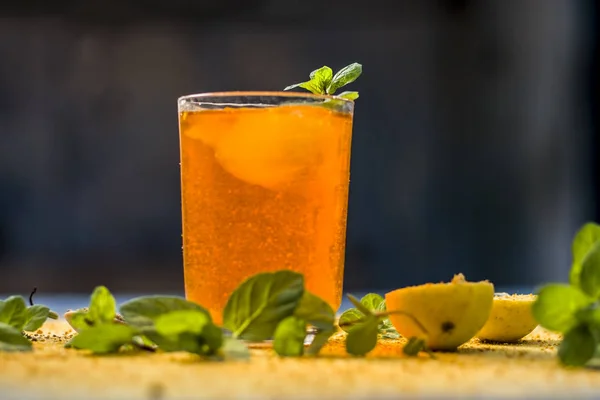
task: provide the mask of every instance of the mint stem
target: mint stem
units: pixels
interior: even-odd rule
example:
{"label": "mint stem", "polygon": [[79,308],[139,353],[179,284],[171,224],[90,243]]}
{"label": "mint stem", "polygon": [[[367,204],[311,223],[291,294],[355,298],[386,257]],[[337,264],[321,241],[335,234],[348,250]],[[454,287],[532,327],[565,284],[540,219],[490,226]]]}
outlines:
{"label": "mint stem", "polygon": [[29,297],[29,302],[31,307],[32,306],[34,305],[33,301],[33,297],[34,295],[37,291],[37,287],[34,287]]}
{"label": "mint stem", "polygon": [[132,342],[133,346],[137,347],[138,349],[150,352],[156,352],[156,349],[150,346],[148,346],[144,344],[133,341]]}
{"label": "mint stem", "polygon": [[422,324],[411,314],[404,311],[398,310],[393,311],[372,312],[371,315],[356,320],[343,322],[337,326],[342,327],[346,327],[365,322],[369,318],[374,316],[378,318],[385,317],[396,314],[397,315],[404,315],[411,319],[419,328],[427,336],[428,332]]}

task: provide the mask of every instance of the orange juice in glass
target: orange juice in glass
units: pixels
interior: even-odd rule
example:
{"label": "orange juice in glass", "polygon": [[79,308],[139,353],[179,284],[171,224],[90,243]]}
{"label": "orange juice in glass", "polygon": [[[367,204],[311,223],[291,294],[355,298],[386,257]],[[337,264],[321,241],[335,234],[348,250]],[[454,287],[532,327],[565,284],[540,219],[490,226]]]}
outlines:
{"label": "orange juice in glass", "polygon": [[229,296],[243,280],[257,273],[287,269],[304,274],[306,289],[325,300],[337,311],[341,303],[344,266],[351,144],[354,103],[350,100],[318,95],[288,92],[226,92],[185,96],[178,99],[181,163],[182,219],[185,288],[186,298],[207,307],[217,324],[222,324],[222,312]]}

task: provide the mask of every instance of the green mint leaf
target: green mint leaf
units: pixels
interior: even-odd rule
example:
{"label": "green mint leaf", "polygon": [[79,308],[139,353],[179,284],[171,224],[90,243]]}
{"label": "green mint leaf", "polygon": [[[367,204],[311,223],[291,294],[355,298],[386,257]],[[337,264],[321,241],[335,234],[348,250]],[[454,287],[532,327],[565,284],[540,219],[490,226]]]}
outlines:
{"label": "green mint leaf", "polygon": [[34,331],[40,328],[48,318],[50,310],[47,306],[39,305],[34,305],[27,308],[26,311],[25,323],[23,329],[23,330],[28,331]]}
{"label": "green mint leaf", "polygon": [[204,343],[203,339],[198,335],[191,333],[182,333],[175,337],[166,337],[161,335],[155,331],[150,331],[144,334],[150,340],[157,345],[160,350],[166,352],[187,352],[197,354],[203,354],[203,349],[202,347]]}
{"label": "green mint leaf", "polygon": [[158,317],[155,322],[156,332],[167,340],[165,341],[159,339],[157,344],[165,351],[186,351],[202,355],[214,355],[223,343],[223,335],[221,330],[214,325],[207,314],[198,310],[179,310],[164,314]]}
{"label": "green mint leaf", "polygon": [[543,287],[538,293],[538,297],[532,306],[533,315],[540,325],[549,330],[563,333],[568,331],[577,324],[576,312],[589,306],[594,301],[578,289],[572,286],[561,284],[550,284]]}
{"label": "green mint leaf", "polygon": [[240,360],[246,360],[250,358],[250,352],[248,348],[245,343],[239,340],[235,339],[231,337],[224,337],[223,345],[220,350],[221,353],[225,359]]}
{"label": "green mint leaf", "polygon": [[26,310],[27,306],[24,300],[21,296],[12,296],[0,302],[0,322],[4,323],[11,326],[15,328],[20,332],[25,324],[26,320]]}
{"label": "green mint leaf", "polygon": [[377,294],[373,293],[369,293],[360,299],[360,303],[366,307],[369,311],[375,312],[379,311],[380,304],[384,302],[384,301],[383,297]]}
{"label": "green mint leaf", "polygon": [[204,314],[212,321],[209,312],[198,304],[188,301],[183,298],[175,296],[144,296],[129,300],[121,305],[120,312],[125,319],[126,323],[145,332],[154,330],[154,321],[160,316],[174,311],[189,310],[193,310],[198,311]]}
{"label": "green mint leaf", "polygon": [[271,338],[277,326],[281,320],[292,315],[300,302],[304,291],[304,280],[302,275],[291,271],[284,270],[279,272],[257,274],[244,281],[231,295],[228,300],[223,312],[224,326],[232,332],[234,337],[252,341],[259,341]]}
{"label": "green mint leaf", "polygon": [[365,322],[353,326],[348,333],[346,340],[346,349],[349,354],[359,356],[364,355],[374,349],[377,343],[378,325],[378,319],[374,317],[370,317],[365,320]]}
{"label": "green mint leaf", "polygon": [[205,326],[201,334],[202,343],[201,350],[201,355],[216,355],[223,344],[223,330],[212,323]]}
{"label": "green mint leaf", "polygon": [[295,357],[302,356],[304,351],[304,342],[306,335],[306,321],[295,316],[289,316],[291,317],[284,318],[276,327],[274,335],[273,348],[278,355],[286,357]]}
{"label": "green mint leaf", "polygon": [[416,356],[422,351],[426,350],[425,340],[415,337],[410,337],[403,348],[403,353],[408,356]]}
{"label": "green mint leaf", "polygon": [[309,91],[314,94],[323,94],[322,90],[323,90],[318,81],[314,80],[309,80],[311,81],[308,81],[291,85],[284,88],[284,91],[299,87],[303,88]]}
{"label": "green mint leaf", "polygon": [[560,345],[558,352],[559,359],[564,365],[571,366],[582,366],[592,359],[596,351],[596,341],[590,329],[585,325],[579,325],[568,331],[565,335]]}
{"label": "green mint leaf", "polygon": [[52,319],[57,320],[59,317],[57,313],[51,310],[50,310],[48,318]]}
{"label": "green mint leaf", "polygon": [[401,336],[397,331],[390,321],[387,318],[380,322],[378,329],[379,333],[382,337],[382,338],[391,339],[399,339]]}
{"label": "green mint leaf", "polygon": [[588,308],[582,309],[576,312],[576,318],[580,323],[588,325],[597,329],[600,329],[600,309],[596,303]]}
{"label": "green mint leaf", "polygon": [[359,311],[366,316],[372,315],[373,314],[371,310],[362,304],[357,298],[350,294],[347,294],[347,297],[351,302],[358,310]]}
{"label": "green mint leaf", "polygon": [[86,329],[79,333],[72,339],[68,342],[67,346],[79,349],[85,349],[90,350],[94,353],[99,354],[116,353],[123,345],[130,344],[135,336],[138,334],[135,329],[127,325],[114,323],[110,324],[105,323]]}
{"label": "green mint leaf", "polygon": [[584,259],[582,263],[579,283],[579,287],[588,295],[595,299],[600,299],[600,241],[591,250]]}
{"label": "green mint leaf", "polygon": [[366,316],[355,308],[351,308],[342,313],[338,321],[339,327],[346,332],[349,332],[355,322]]}
{"label": "green mint leaf", "polygon": [[205,326],[211,322],[205,313],[195,310],[176,310],[159,316],[155,322],[156,331],[160,334],[168,337],[173,336],[177,336],[182,333],[186,333],[201,334]]}
{"label": "green mint leaf", "polygon": [[32,348],[32,344],[21,332],[21,330],[14,327],[4,322],[0,322],[0,351],[30,351]]}
{"label": "green mint leaf", "polygon": [[322,93],[324,93],[326,87],[332,82],[333,72],[331,68],[327,66],[324,66],[311,72],[309,76],[312,81],[316,81],[321,83]]}
{"label": "green mint leaf", "polygon": [[572,247],[572,265],[570,273],[570,283],[575,286],[579,286],[580,280],[580,275],[583,261],[598,242],[600,242],[600,225],[593,223],[586,223],[576,234],[573,240]]}
{"label": "green mint leaf", "polygon": [[71,314],[65,315],[68,322],[75,331],[80,332],[83,330],[93,327],[96,324],[91,319],[88,312],[81,310],[82,311],[77,311]]}
{"label": "green mint leaf", "polygon": [[293,85],[287,86],[284,90],[288,90],[299,87],[303,88],[315,94],[326,94],[326,89],[332,81],[332,77],[333,71],[328,66],[324,66],[315,70],[310,73],[310,80],[305,82],[299,83]]}
{"label": "green mint leaf", "polygon": [[[401,336],[391,322],[386,316],[379,324],[379,333],[383,338],[390,339],[399,339]],[[384,299],[379,305],[376,311],[380,313],[383,313],[387,311],[386,303]]]}
{"label": "green mint leaf", "polygon": [[356,100],[358,97],[359,99],[359,93],[355,91],[346,91],[337,95],[337,97],[339,97],[351,100]]}
{"label": "green mint leaf", "polygon": [[313,339],[306,351],[306,355],[314,356],[318,354],[321,350],[328,342],[330,337],[336,332],[333,328],[329,330],[323,330],[319,331],[315,334]]}
{"label": "green mint leaf", "polygon": [[157,345],[147,337],[144,335],[136,335],[132,340],[133,344],[137,345],[139,347],[143,347],[147,349],[156,349]]}
{"label": "green mint leaf", "polygon": [[343,68],[334,75],[330,84],[327,88],[327,94],[334,94],[337,89],[355,81],[362,73],[362,65],[357,63],[353,63]]}
{"label": "green mint leaf", "polygon": [[301,319],[305,320],[309,324],[320,330],[329,330],[333,329],[335,321],[335,313],[329,304],[317,296],[305,290],[299,304],[295,310],[294,315]]}
{"label": "green mint leaf", "polygon": [[91,296],[88,314],[90,320],[96,324],[109,323],[113,323],[116,313],[116,302],[113,296],[105,286],[96,287]]}
{"label": "green mint leaf", "polygon": [[401,336],[397,331],[396,329],[392,327],[392,328],[383,329],[379,328],[379,334],[381,338],[393,340],[397,340],[397,339],[401,338]]}

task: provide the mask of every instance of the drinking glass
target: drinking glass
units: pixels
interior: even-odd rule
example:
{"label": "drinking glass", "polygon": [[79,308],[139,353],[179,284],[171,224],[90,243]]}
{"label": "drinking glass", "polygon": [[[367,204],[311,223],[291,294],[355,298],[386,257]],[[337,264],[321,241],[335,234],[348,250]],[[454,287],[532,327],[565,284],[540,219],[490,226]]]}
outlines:
{"label": "drinking glass", "polygon": [[337,311],[341,303],[344,266],[351,144],[354,105],[352,101],[333,97],[293,92],[221,92],[185,96],[178,99],[180,143],[182,219],[185,292],[187,299],[208,308],[216,324],[222,324],[222,312],[229,296],[242,281],[257,273],[287,269],[304,274],[306,289],[325,300]]}

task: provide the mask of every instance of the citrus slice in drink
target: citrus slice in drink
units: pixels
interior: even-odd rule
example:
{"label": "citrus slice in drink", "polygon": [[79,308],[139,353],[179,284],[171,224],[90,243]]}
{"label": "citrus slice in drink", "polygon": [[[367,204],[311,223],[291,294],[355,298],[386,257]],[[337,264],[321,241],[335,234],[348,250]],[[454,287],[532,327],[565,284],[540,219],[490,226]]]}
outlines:
{"label": "citrus slice in drink", "polygon": [[395,314],[390,314],[389,319],[399,333],[406,338],[415,336],[424,338],[430,350],[439,350],[454,351],[461,345],[472,339],[484,325],[490,315],[494,294],[494,285],[488,281],[472,282],[467,282],[462,274],[458,274],[448,283],[431,283],[398,289],[386,294],[387,311],[401,311],[411,315]]}
{"label": "citrus slice in drink", "polygon": [[281,189],[303,180],[308,181],[311,177],[311,172],[316,171],[325,158],[323,152],[327,150],[325,146],[327,137],[330,132],[326,125],[331,123],[331,111],[314,106],[298,105],[273,108],[238,110],[236,124],[217,140],[214,147],[216,159],[225,170],[240,180],[274,190]]}
{"label": "citrus slice in drink", "polygon": [[537,296],[533,295],[511,295],[504,293],[494,295],[493,306],[489,317],[483,328],[478,332],[477,337],[483,340],[498,342],[511,343],[518,341],[530,333],[536,328],[538,324],[532,313],[532,306]]}

